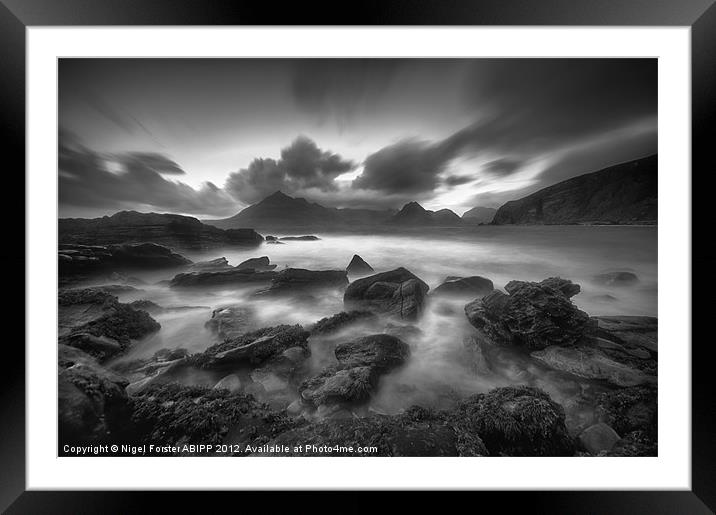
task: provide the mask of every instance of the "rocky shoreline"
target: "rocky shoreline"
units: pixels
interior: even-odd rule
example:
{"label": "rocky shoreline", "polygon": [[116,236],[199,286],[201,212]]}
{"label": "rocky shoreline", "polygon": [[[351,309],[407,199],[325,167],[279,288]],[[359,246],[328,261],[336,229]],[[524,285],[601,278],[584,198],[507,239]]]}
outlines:
{"label": "rocky shoreline", "polygon": [[[169,445],[224,443],[241,450],[234,455],[358,455],[362,453],[293,451],[295,445],[330,445],[376,448],[363,455],[396,456],[655,456],[657,452],[657,319],[638,316],[591,317],[571,301],[582,290],[578,284],[555,276],[539,282],[510,281],[501,292],[487,277],[449,277],[432,291],[427,283],[407,269],[375,270],[357,254],[345,268],[329,270],[276,269],[266,256],[253,258],[231,267],[225,257],[195,264],[166,247],[150,243],[88,246],[71,243],[59,248],[60,276],[58,346],[60,452],[63,445],[114,443]],[[314,303],[327,292],[342,292],[343,310],[309,325],[260,323],[252,303],[215,307],[204,323],[219,342],[197,353],[183,348],[162,349],[147,358],[120,359],[141,340],[162,330],[154,315],[191,306],[163,306],[142,297],[141,282],[124,274],[127,269],[165,269],[175,274],[160,283],[166,290],[216,287],[250,289],[250,299],[288,299]],[[452,401],[439,405],[419,404],[391,414],[381,413],[373,402],[386,391],[386,378],[410,365],[416,350],[413,340],[427,308],[445,303],[465,307],[454,316],[471,329],[462,342],[461,358],[473,376],[498,386],[483,392],[444,392]],[[133,292],[139,300],[120,303],[117,294]],[[89,277],[102,284],[86,287],[76,279]],[[414,385],[393,386],[395,396]],[[283,449],[279,453],[261,451],[266,448]],[[321,360],[312,350],[322,349]]]}

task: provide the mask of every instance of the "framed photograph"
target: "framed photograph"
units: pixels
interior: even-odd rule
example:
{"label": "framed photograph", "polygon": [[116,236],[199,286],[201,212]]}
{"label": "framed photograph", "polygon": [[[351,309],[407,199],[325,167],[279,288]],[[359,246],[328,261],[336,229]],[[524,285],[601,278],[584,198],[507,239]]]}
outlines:
{"label": "framed photograph", "polygon": [[[711,1],[671,2],[525,2],[393,3],[357,8],[354,19],[314,18],[312,10],[275,12],[249,4],[174,2],[128,4],[5,0],[0,9],[6,154],[25,172],[7,217],[25,213],[25,347],[6,345],[16,356],[3,388],[2,505],[11,513],[101,511],[115,498],[124,512],[146,503],[146,491],[375,490],[523,491],[500,502],[543,506],[561,512],[711,513],[714,508],[713,400],[708,385],[708,345],[696,343],[693,321],[706,320],[709,302],[692,298],[692,277],[711,277],[712,255],[696,246],[692,224],[709,219],[692,171],[716,165],[706,135],[714,117],[716,8]],[[7,251],[8,279],[20,288],[19,250]]]}

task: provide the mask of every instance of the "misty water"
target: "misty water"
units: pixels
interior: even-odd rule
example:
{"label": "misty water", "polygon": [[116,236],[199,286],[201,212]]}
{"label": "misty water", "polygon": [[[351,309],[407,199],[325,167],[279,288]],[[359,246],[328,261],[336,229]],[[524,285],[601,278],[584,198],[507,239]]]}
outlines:
{"label": "misty water", "polygon": [[[496,288],[501,289],[511,280],[539,281],[552,276],[567,278],[581,285],[582,291],[572,300],[589,315],[640,315],[657,316],[657,228],[644,226],[524,226],[504,227],[481,226],[470,228],[395,234],[367,235],[314,233],[322,239],[315,241],[288,241],[284,244],[267,244],[251,249],[227,248],[185,255],[196,262],[224,256],[232,266],[252,257],[268,256],[278,271],[287,267],[317,270],[345,269],[354,254],[358,254],[378,272],[405,267],[434,288],[450,276],[482,276],[492,280]],[[423,315],[403,337],[411,348],[411,357],[406,365],[382,378],[378,393],[369,406],[371,410],[380,413],[395,413],[414,404],[441,407],[462,396],[509,384],[531,384],[542,387],[558,401],[574,398],[575,391],[586,387],[514,358],[514,363],[507,357],[500,374],[481,375],[472,365],[463,340],[474,332],[463,312],[464,301],[435,300],[429,298]],[[306,326],[343,310],[342,292],[326,292],[312,301],[293,301],[286,299],[257,300],[249,296],[256,288],[171,289],[156,282],[172,278],[176,271],[136,275],[148,283],[141,291],[119,295],[121,301],[148,299],[164,307],[193,306],[197,308],[153,315],[162,327],[159,332],[135,344],[123,360],[150,356],[159,349],[184,347],[191,352],[200,352],[219,341],[204,325],[214,309],[231,304],[248,303],[255,309],[261,326],[300,324]],[[317,370],[334,360],[331,354],[337,340],[350,338],[353,333],[339,335],[330,342],[314,338],[310,340],[313,368]],[[605,287],[592,282],[596,274],[617,270],[634,272],[639,278],[638,284],[627,287]],[[568,407],[568,421],[581,415]]]}

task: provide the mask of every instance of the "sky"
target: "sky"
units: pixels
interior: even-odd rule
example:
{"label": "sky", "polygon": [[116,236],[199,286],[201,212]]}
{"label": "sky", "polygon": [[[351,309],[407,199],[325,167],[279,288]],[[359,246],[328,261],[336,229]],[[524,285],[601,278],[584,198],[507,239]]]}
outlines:
{"label": "sky", "polygon": [[97,217],[128,209],[185,214],[202,218],[226,218],[278,190],[328,206],[394,210],[415,200],[428,209],[450,208],[459,214],[476,206],[495,207],[571,177],[657,152],[657,60],[651,59],[72,59],[59,62],[59,209],[61,217]]}

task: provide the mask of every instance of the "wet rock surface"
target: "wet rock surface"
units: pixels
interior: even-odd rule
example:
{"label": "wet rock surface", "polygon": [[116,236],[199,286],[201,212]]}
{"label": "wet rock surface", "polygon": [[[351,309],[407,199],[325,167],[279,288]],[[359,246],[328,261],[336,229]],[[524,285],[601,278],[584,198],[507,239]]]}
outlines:
{"label": "wet rock surface", "polygon": [[240,263],[236,266],[236,269],[252,269],[257,272],[274,270],[278,266],[275,264],[270,264],[270,260],[267,256],[263,256],[258,258],[251,258],[244,261]]}
{"label": "wet rock surface", "polygon": [[280,295],[302,294],[314,292],[326,289],[343,289],[348,284],[347,273],[341,270],[310,270],[295,268],[289,268],[277,273],[272,279],[270,285],[266,288],[259,291],[255,294],[267,296]]}
{"label": "wet rock surface", "polygon": [[494,290],[494,286],[491,280],[478,276],[472,276],[470,277],[450,277],[444,282],[434,289],[431,295],[436,296],[468,297],[473,299],[483,297]]}
{"label": "wet rock surface", "polygon": [[183,273],[177,274],[169,283],[170,288],[207,287],[211,287],[215,286],[224,287],[228,287],[232,286],[239,287],[268,283],[278,274],[271,271],[257,272],[252,269],[237,269],[233,268],[228,270]]}
{"label": "wet rock surface", "polygon": [[347,288],[344,295],[344,306],[350,310],[368,310],[385,315],[408,320],[415,320],[421,312],[429,286],[406,269],[402,267],[391,271],[377,274],[354,281]]}
{"label": "wet rock surface", "polygon": [[84,273],[111,269],[117,274],[117,270],[136,269],[149,269],[174,268],[189,265],[191,261],[167,247],[153,243],[131,243],[119,245],[94,245],[60,244],[58,252],[58,265],[62,274]]}
{"label": "wet rock surface", "polygon": [[374,272],[374,269],[358,255],[356,253],[352,258],[349,264],[346,269],[349,274],[355,276],[361,276],[371,274]]}

